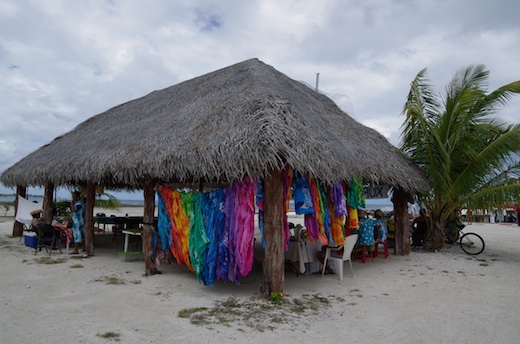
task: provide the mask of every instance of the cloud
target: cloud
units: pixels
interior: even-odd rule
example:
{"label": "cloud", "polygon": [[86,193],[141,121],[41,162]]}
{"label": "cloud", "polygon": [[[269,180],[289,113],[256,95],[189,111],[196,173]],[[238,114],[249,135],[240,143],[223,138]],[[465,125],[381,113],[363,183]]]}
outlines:
{"label": "cloud", "polygon": [[[358,121],[379,131],[394,144],[398,143],[399,132],[403,119],[400,115],[412,80],[421,69],[427,68],[432,83],[440,93],[456,71],[470,64],[485,64],[491,72],[490,90],[520,78],[520,25],[516,16],[520,11],[520,2],[513,0],[474,3],[470,0],[451,1],[373,0],[274,1],[268,0],[210,2],[203,0],[180,2],[157,0],[151,6],[140,1],[90,0],[75,2],[61,0],[35,1],[3,0],[0,5],[0,101],[2,105],[0,133],[0,172],[26,155],[90,117],[129,100],[250,58],[256,57],[294,79],[315,87],[316,73],[320,73],[319,90],[337,101],[338,105]],[[520,118],[520,99],[515,98],[497,114],[505,121],[518,123]]]}

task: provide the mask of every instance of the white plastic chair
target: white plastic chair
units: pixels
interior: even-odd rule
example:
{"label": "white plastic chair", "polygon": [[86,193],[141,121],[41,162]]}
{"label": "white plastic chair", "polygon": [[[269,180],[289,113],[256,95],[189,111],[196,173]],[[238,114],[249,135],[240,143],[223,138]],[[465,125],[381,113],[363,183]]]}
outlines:
{"label": "white plastic chair", "polygon": [[322,277],[324,276],[327,264],[327,261],[331,260],[334,261],[336,266],[339,271],[339,278],[342,282],[343,278],[343,266],[345,261],[349,261],[352,276],[353,278],[353,270],[351,260],[351,254],[354,247],[356,243],[358,238],[358,234],[353,234],[345,237],[345,242],[343,256],[340,258],[330,256],[331,252],[341,249],[341,247],[328,247],[327,246],[323,264]]}

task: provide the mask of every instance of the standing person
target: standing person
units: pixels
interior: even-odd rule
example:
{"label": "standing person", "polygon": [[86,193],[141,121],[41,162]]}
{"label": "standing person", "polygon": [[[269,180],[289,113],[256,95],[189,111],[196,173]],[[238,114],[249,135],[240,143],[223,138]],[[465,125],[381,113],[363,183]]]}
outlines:
{"label": "standing person", "polygon": [[72,195],[71,209],[72,213],[72,219],[73,225],[72,227],[74,239],[74,249],[69,254],[79,254],[79,246],[83,243],[84,239],[85,213],[85,204],[80,198],[80,192],[74,191]]}
{"label": "standing person", "polygon": [[472,210],[470,209],[468,209],[466,215],[467,213],[467,219],[468,225],[471,225],[472,223]]}

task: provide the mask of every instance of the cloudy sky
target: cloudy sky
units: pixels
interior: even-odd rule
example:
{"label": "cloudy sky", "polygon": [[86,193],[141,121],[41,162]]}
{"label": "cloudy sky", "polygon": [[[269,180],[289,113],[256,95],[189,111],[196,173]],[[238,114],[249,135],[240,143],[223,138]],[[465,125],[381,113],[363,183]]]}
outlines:
{"label": "cloudy sky", "polygon": [[[493,90],[500,86],[520,79],[520,0],[363,0],[294,0],[145,1],[139,0],[1,0],[0,9],[0,172],[43,145],[89,118],[119,104],[206,73],[255,57],[292,78],[314,87],[319,72],[319,89],[337,102],[341,108],[358,121],[381,132],[392,144],[397,145],[403,119],[400,115],[412,80],[421,69],[427,68],[430,80],[440,94],[456,71],[471,64],[485,64],[490,71],[489,89]],[[520,96],[497,114],[504,121],[518,123],[520,119]],[[0,193],[13,192],[0,185]]]}

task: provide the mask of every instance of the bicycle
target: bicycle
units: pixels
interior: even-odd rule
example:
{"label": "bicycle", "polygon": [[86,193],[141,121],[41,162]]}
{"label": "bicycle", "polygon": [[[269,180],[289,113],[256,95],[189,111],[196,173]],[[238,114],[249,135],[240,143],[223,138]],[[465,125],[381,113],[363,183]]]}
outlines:
{"label": "bicycle", "polygon": [[464,252],[471,255],[477,255],[483,252],[485,247],[485,243],[482,237],[476,233],[470,232],[464,233],[459,226],[459,237],[456,243],[458,243]]}

